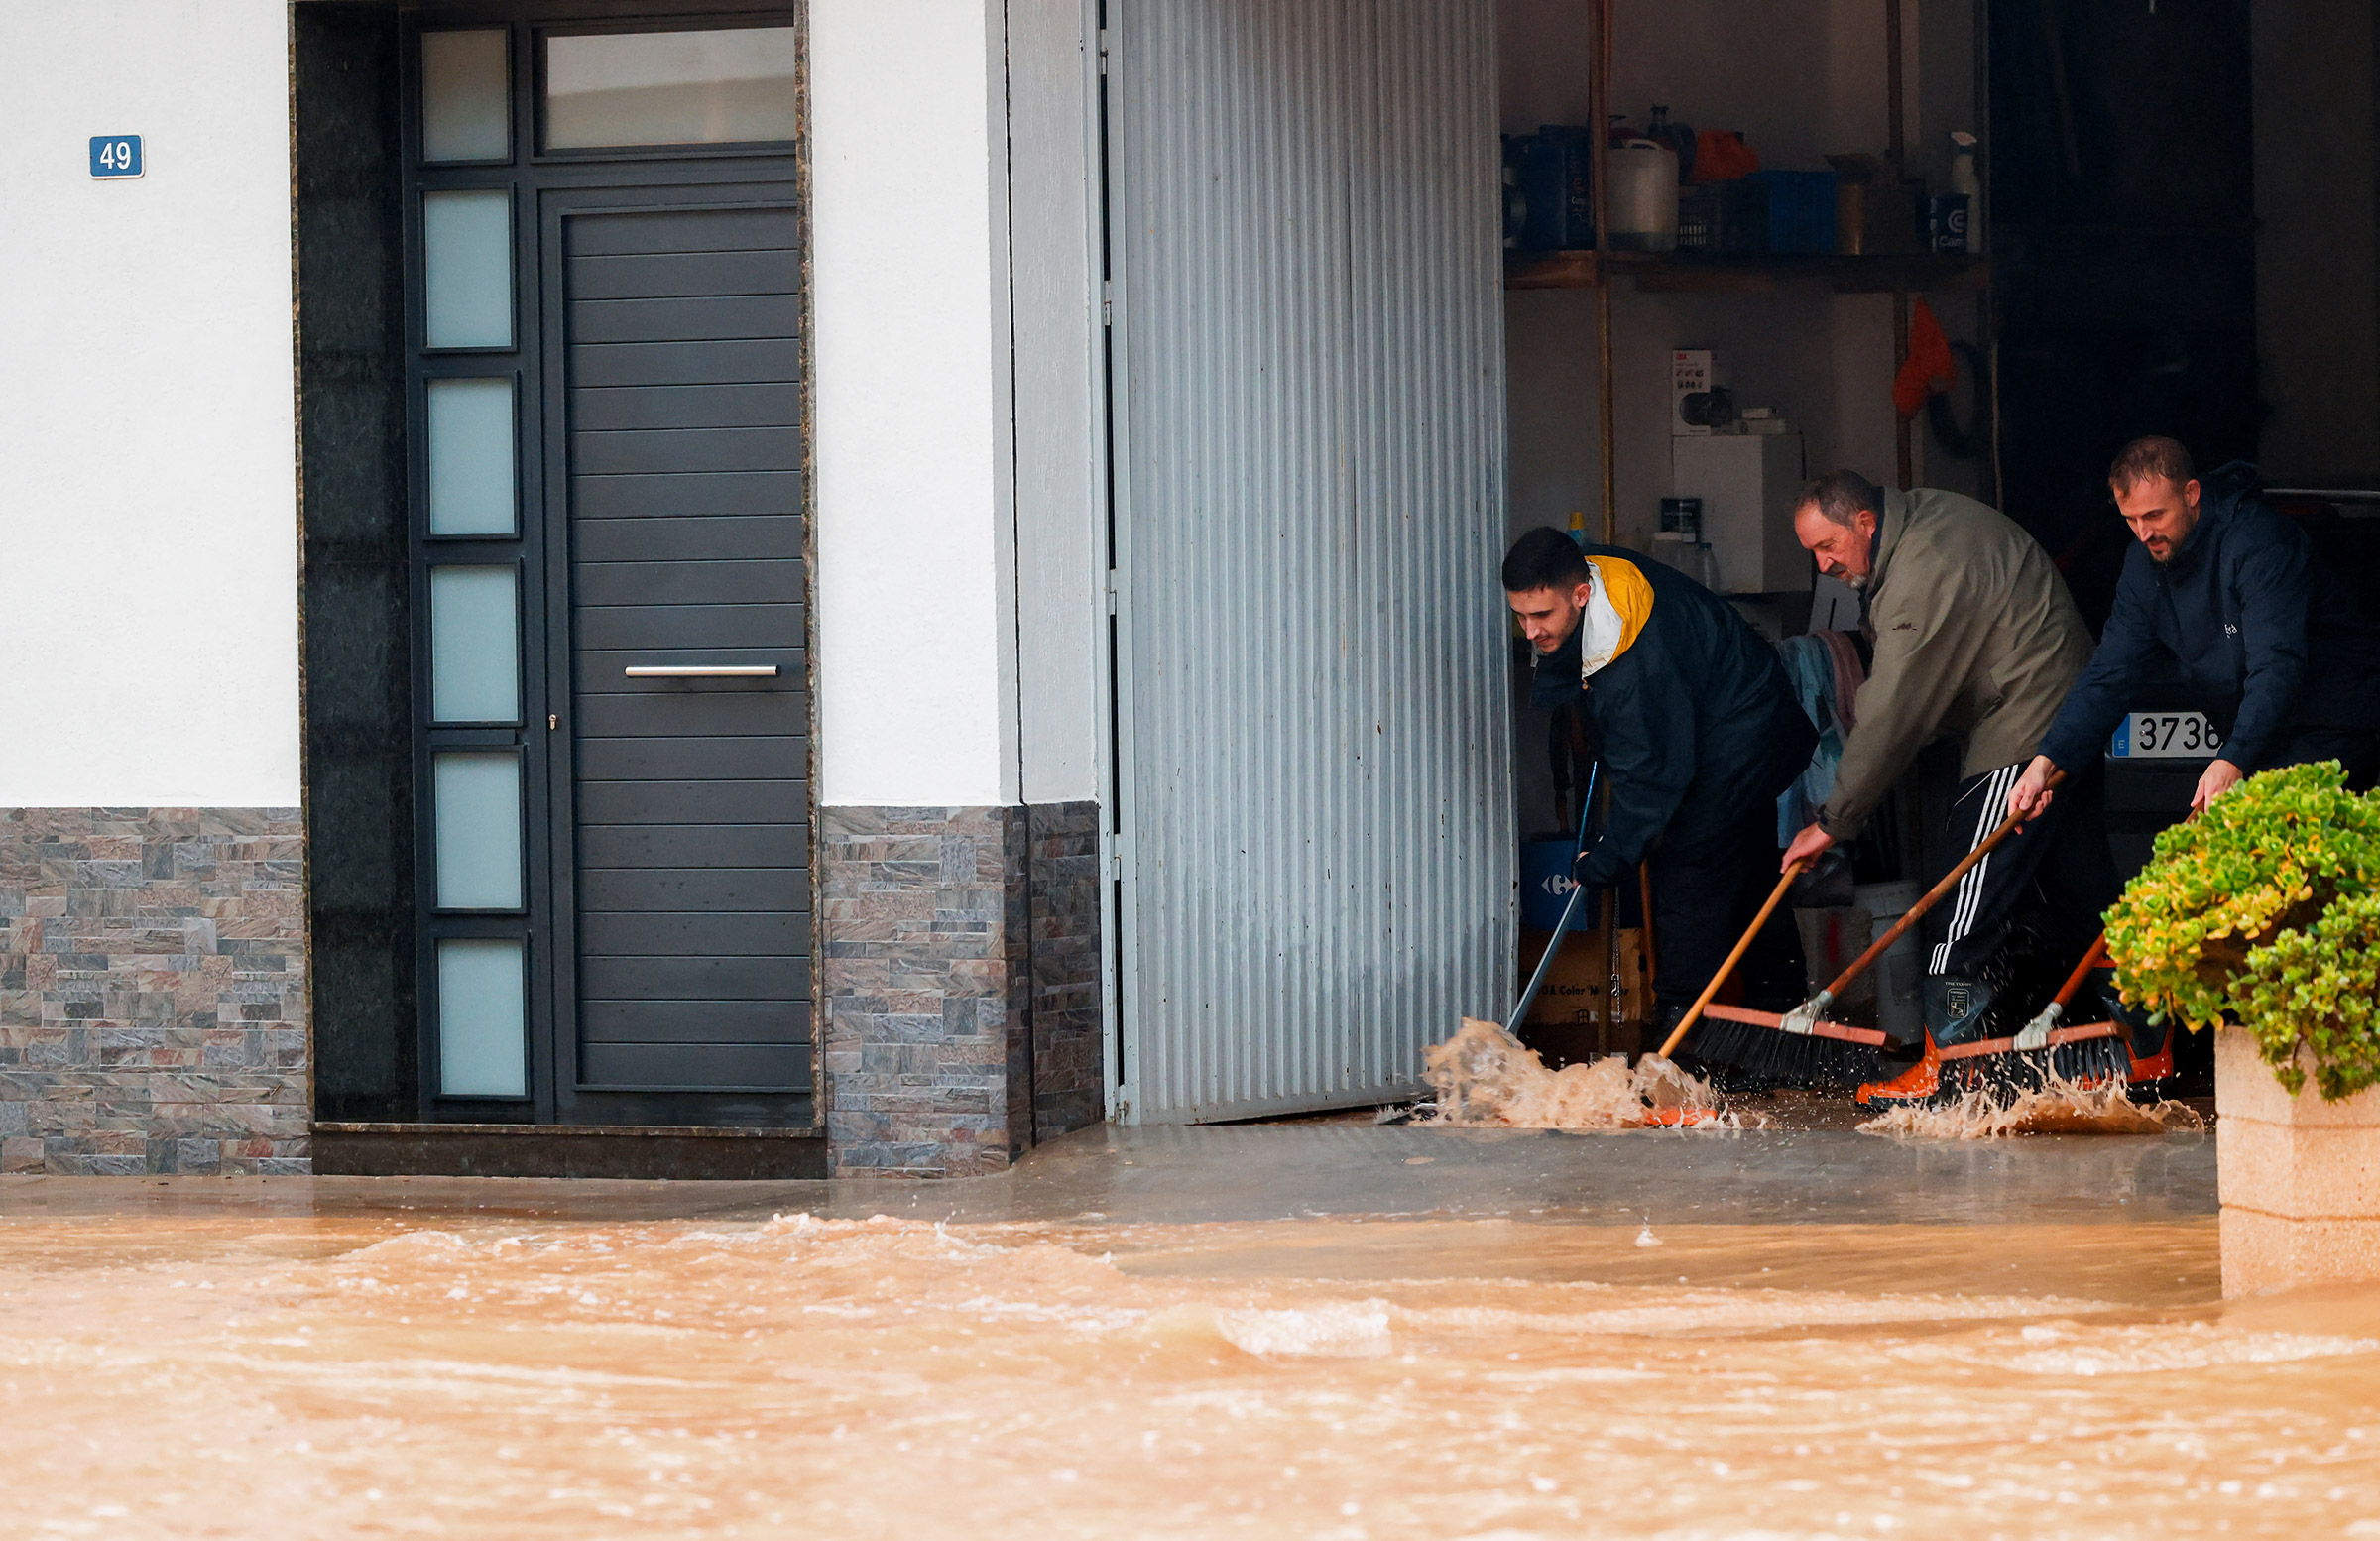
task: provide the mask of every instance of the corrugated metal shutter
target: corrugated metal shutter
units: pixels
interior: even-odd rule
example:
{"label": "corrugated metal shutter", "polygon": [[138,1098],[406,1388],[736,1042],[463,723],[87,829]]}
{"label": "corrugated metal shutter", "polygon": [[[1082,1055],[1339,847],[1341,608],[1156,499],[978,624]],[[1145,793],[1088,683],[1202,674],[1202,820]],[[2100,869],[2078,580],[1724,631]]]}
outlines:
{"label": "corrugated metal shutter", "polygon": [[1117,283],[1119,631],[1125,1117],[1146,1121],[1212,1120],[1370,1102],[1416,1080],[1421,1046],[1509,1001],[1514,895],[1504,623],[1496,574],[1504,525],[1498,154],[1491,0],[1121,0],[1111,6],[1112,243]]}

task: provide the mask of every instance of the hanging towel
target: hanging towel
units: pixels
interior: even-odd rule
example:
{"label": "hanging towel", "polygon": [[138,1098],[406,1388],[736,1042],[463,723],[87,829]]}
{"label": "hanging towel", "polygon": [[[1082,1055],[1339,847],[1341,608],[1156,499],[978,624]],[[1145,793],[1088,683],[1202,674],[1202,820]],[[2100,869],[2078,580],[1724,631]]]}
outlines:
{"label": "hanging towel", "polygon": [[1835,679],[1833,710],[1842,734],[1848,734],[1856,725],[1856,697],[1865,680],[1865,671],[1853,634],[1838,630],[1823,630],[1813,634],[1825,645],[1833,664]]}
{"label": "hanging towel", "polygon": [[1820,735],[1807,770],[1778,798],[1779,845],[1786,845],[1813,820],[1833,790],[1845,739],[1855,721],[1856,694],[1865,677],[1855,646],[1847,632],[1825,631],[1783,639],[1775,645],[1798,703]]}

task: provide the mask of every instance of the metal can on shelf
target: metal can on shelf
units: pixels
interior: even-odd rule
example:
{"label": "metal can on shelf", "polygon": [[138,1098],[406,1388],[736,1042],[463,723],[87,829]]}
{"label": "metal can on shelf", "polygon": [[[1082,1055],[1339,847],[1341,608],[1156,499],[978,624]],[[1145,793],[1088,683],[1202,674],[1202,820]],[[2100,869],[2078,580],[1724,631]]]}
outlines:
{"label": "metal can on shelf", "polygon": [[1932,195],[1925,200],[1927,249],[1938,255],[1964,255],[1969,250],[1967,237],[1970,214],[1970,196],[1963,191]]}

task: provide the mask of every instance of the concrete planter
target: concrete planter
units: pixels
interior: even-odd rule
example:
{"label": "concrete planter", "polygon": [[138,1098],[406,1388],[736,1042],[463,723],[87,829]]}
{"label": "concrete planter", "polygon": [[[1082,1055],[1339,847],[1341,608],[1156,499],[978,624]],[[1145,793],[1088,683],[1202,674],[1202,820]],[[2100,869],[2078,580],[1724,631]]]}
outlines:
{"label": "concrete planter", "polygon": [[2221,1263],[2225,1297],[2237,1297],[2305,1285],[2380,1278],[2380,1086],[2338,1103],[2323,1103],[2309,1074],[2304,1091],[2292,1098],[2275,1078],[2250,1034],[2235,1028],[2218,1029],[2215,1047]]}

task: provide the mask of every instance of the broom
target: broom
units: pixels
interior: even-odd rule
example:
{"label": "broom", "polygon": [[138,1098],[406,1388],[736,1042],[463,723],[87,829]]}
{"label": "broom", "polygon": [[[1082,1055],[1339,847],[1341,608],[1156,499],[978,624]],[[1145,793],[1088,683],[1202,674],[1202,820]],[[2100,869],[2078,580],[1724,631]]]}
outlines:
{"label": "broom", "polygon": [[[2123,1029],[2112,1020],[2066,1026],[2060,1025],[2066,1009],[2093,968],[2104,958],[2104,931],[2087,950],[2051,1002],[2013,1037],[1981,1040],[1941,1049],[1938,1055],[1946,1072],[1957,1066],[1958,1073],[1944,1077],[1959,1086],[1938,1085],[1936,1097],[1954,1098],[1979,1081],[2002,1090],[2031,1090],[2051,1079],[2087,1083],[2131,1079],[2136,1063]],[[2047,1064],[2035,1057],[2046,1052]]]}
{"label": "broom", "polygon": [[[1832,983],[1800,1007],[1778,1018],[1763,1012],[1736,1011],[1730,1014],[1753,1025],[1789,1037],[1816,1037],[1826,1026],[1821,1014],[1839,996],[1945,897],[1951,893],[1963,878],[2026,821],[2025,815],[2010,813]],[[1805,1056],[1792,1049],[1752,1041],[1744,1051],[1752,1057],[1735,1061],[1756,1067],[1765,1062],[1789,1063]],[[2064,772],[2053,770],[2046,785],[2054,788],[2066,778]],[[1861,1085],[1858,1099],[1864,1102],[1877,1087]],[[1881,1056],[1870,1056],[1869,1063],[1880,1073]],[[1885,1039],[1881,1033],[1872,1035],[1873,1045],[1880,1047]],[[1830,1057],[1846,1058],[1841,1051],[1829,1050]]]}
{"label": "broom", "polygon": [[[1875,940],[1836,981],[1780,1020],[1779,1027],[1786,1032],[1800,1033],[1810,1031],[1810,1025],[1838,996],[1956,887],[1969,871],[1984,860],[2006,838],[2027,821],[2024,815],[2010,812],[1986,838],[1967,853],[1881,937]],[[2053,770],[2046,784],[2053,789],[2065,779],[2065,772]]]}
{"label": "broom", "polygon": [[1659,1050],[1663,1058],[1673,1058],[1691,1031],[1696,1034],[1690,1053],[1707,1063],[1726,1063],[1798,1085],[1851,1084],[1875,1070],[1884,1033],[1829,1022],[1816,1022],[1808,1034],[1786,1035],[1774,1030],[1775,1014],[1710,1004],[1807,864],[1791,864],[1750,924]]}
{"label": "broom", "polygon": [[2091,1032],[2101,1023],[2084,1023],[2062,1029],[2059,1022],[2080,988],[2093,970],[2108,961],[2103,930],[2051,1003],[2018,1035],[2017,1048],[2048,1047],[2053,1073],[2062,1080],[2081,1082],[2135,1079],[2136,1063],[2128,1035],[2119,1023],[2106,1021],[2103,1035]]}
{"label": "broom", "polygon": [[1946,1065],[1964,1060],[1978,1061],[1956,1079],[1969,1084],[1978,1076],[2005,1089],[2025,1089],[2042,1084],[2039,1062],[2023,1057],[2048,1050],[2050,1072],[2060,1079],[2089,1083],[2118,1080],[2145,1084],[2173,1074],[2170,1030],[2160,1052],[2143,1059],[2137,1053],[2124,1025],[2112,1020],[2067,1027],[2059,1025],[2068,1006],[2094,967],[2106,960],[2106,933],[2102,929],[2052,1001],[2012,1038],[1983,1040],[1940,1051]]}

